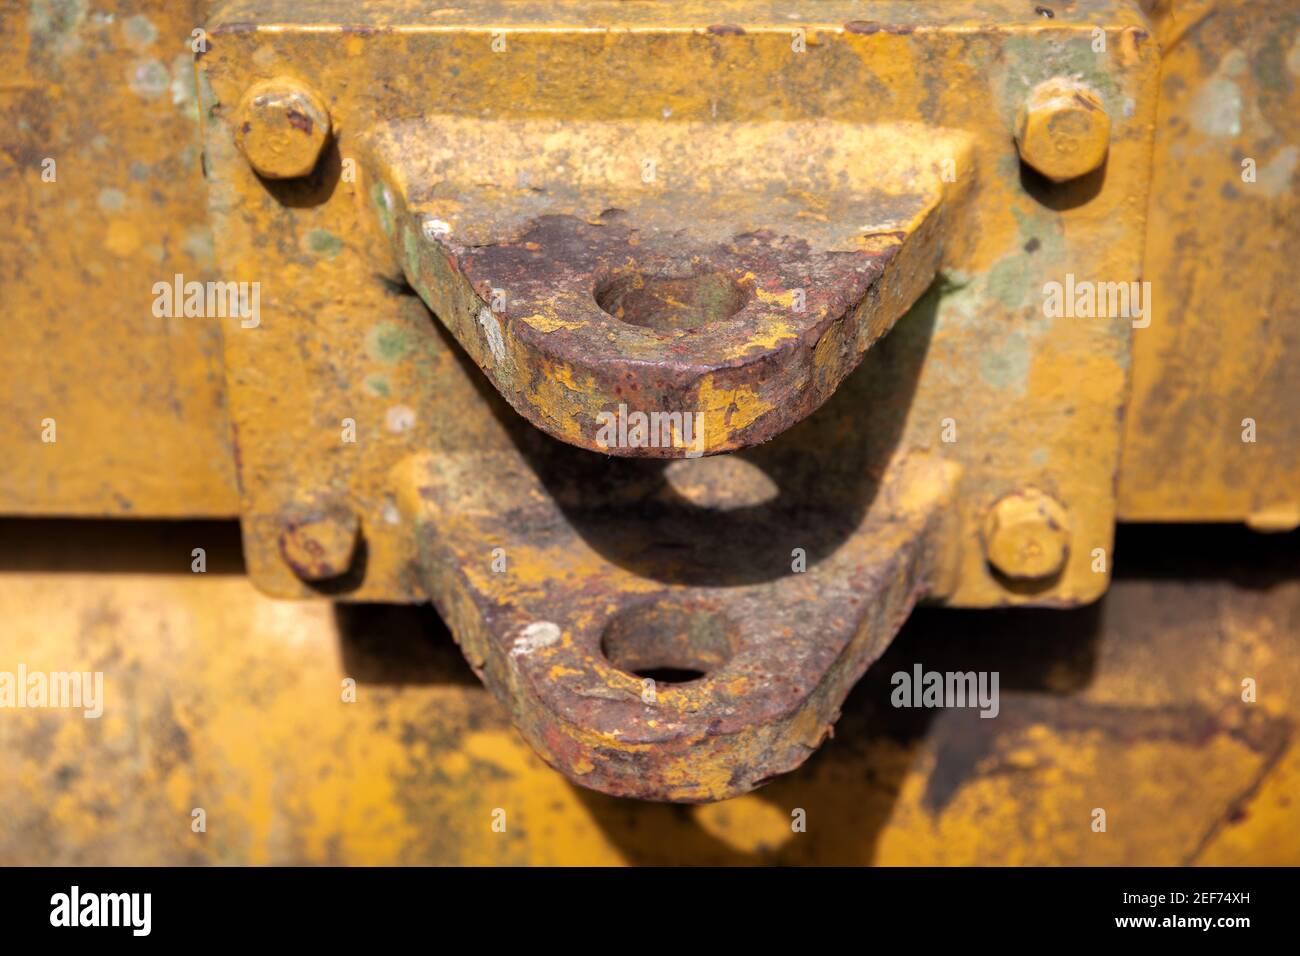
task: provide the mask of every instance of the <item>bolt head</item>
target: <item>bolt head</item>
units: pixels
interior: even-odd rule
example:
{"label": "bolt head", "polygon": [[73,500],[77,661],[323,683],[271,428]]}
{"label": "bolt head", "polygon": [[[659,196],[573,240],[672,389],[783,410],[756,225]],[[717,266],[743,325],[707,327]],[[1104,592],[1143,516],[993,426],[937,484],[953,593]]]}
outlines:
{"label": "bolt head", "polygon": [[1069,530],[1067,513],[1064,507],[1052,497],[1035,489],[1025,489],[1005,496],[996,503],[987,516],[985,528],[985,549],[988,562],[1005,577],[1021,580],[1039,580],[1053,576],[1064,568],[1069,551]]}
{"label": "bolt head", "polygon": [[1064,182],[1090,173],[1101,166],[1107,153],[1110,134],[1110,121],[1100,97],[1083,83],[1058,76],[1041,83],[1033,89],[1017,115],[1015,137],[1022,160],[1047,178],[1057,182]]}
{"label": "bolt head", "polygon": [[351,568],[358,541],[359,523],[355,514],[348,509],[337,508],[307,512],[286,523],[279,537],[281,556],[301,580],[314,582],[329,580],[343,575]]}
{"label": "bolt head", "polygon": [[330,117],[324,101],[307,86],[295,80],[281,77],[252,84],[241,99],[236,116],[235,142],[255,170],[264,178],[287,179],[308,175],[314,169],[330,133]]}

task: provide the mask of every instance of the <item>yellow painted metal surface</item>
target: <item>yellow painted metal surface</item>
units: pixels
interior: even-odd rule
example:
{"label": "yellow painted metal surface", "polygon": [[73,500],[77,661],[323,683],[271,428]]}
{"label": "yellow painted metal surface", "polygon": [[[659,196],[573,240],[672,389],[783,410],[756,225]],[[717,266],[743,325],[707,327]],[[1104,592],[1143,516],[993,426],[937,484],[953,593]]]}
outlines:
{"label": "yellow painted metal surface", "polygon": [[[0,196],[6,224],[0,288],[11,323],[0,361],[6,467],[0,474],[0,506],[9,513],[231,515],[238,509],[217,325],[152,314],[152,284],[177,274],[205,279],[213,267],[198,142],[192,133],[191,33],[210,12],[200,3],[100,3],[5,0],[0,6],[0,112]],[[1290,527],[1300,511],[1295,492],[1300,443],[1284,428],[1296,392],[1296,314],[1276,266],[1294,236],[1297,30],[1292,4],[1150,0],[1143,4],[1161,52],[1160,106],[1144,276],[1153,282],[1155,321],[1134,337],[1133,397],[1127,418],[1119,515],[1133,520],[1249,520],[1263,528]],[[871,42],[897,48],[893,66],[867,85],[916,113],[931,93],[911,87],[906,38],[875,33]],[[480,18],[515,32],[560,27],[572,19],[553,4],[515,3],[480,7]],[[956,27],[1026,17],[1023,3],[932,4],[926,14]],[[678,6],[678,45],[698,29],[772,12],[763,4],[731,2],[700,11]],[[662,6],[626,2],[584,8],[631,29],[645,29],[662,16]],[[709,112],[721,98],[683,89],[672,108]],[[320,19],[347,22],[352,5],[315,5]],[[1003,224],[981,223],[987,250],[1005,245]],[[368,40],[360,30],[342,38],[350,57],[363,57]],[[1256,444],[1240,441],[1246,417],[1261,423]],[[907,18],[907,4],[881,3],[880,16]],[[64,445],[40,441],[50,418]],[[671,70],[679,61],[663,54],[647,70]],[[953,54],[954,89],[969,66]],[[587,86],[572,76],[570,102],[578,102]],[[46,159],[54,161],[56,182],[43,181]],[[1241,178],[1247,159],[1256,169],[1253,183]],[[328,255],[334,236],[314,235]],[[663,106],[645,101],[647,116]]]}
{"label": "yellow painted metal surface", "polygon": [[[830,498],[912,452],[943,456],[960,468],[952,585],[935,596],[957,606],[1077,605],[1099,598],[1109,584],[1116,519],[1244,521],[1264,531],[1300,525],[1300,317],[1285,280],[1299,221],[1300,13],[1288,1],[1082,0],[1046,19],[1031,4],[494,3],[459,11],[422,4],[0,2],[0,513],[242,517],[248,571],[256,587],[280,597],[421,601],[430,596],[399,476],[424,453],[447,460],[507,439],[480,372],[404,285],[362,164],[381,124],[428,115],[472,150],[456,155],[456,176],[522,209],[537,187],[531,148],[491,152],[503,130],[549,128],[548,150],[577,154],[611,123],[664,124],[679,169],[694,166],[692,132],[722,122],[741,153],[770,150],[771,124],[853,130],[882,196],[934,191],[925,201],[925,253],[883,291],[903,306],[937,268],[940,277],[851,374],[820,416],[788,441],[849,450],[862,468]],[[0,830],[0,859],[23,860],[39,832],[67,861],[661,861],[667,845],[687,859],[916,862],[1295,862],[1291,583],[1242,593],[1225,583],[1192,592],[1162,582],[1125,581],[1094,619],[1073,611],[1038,627],[1078,629],[1099,650],[1087,675],[1055,661],[1010,718],[974,731],[947,716],[895,735],[875,708],[870,676],[839,729],[852,740],[761,793],[686,813],[628,808],[571,789],[542,767],[465,676],[436,653],[426,687],[363,679],[356,704],[335,702],[358,634],[387,632],[402,612],[275,605],[253,595],[242,578],[41,573],[0,580],[0,652],[50,667],[75,655],[101,662],[133,701],[102,724],[27,713],[0,725],[18,780]],[[1150,282],[1144,322],[1088,322],[1045,313],[1047,283]],[[159,310],[158,284],[215,278],[258,283],[264,295],[256,323]],[[570,367],[544,366],[527,396],[563,434],[590,383]],[[775,408],[756,391],[701,384],[700,405],[728,438]],[[306,108],[267,141],[253,124],[274,78],[290,77]],[[193,803],[237,824],[140,844],[139,832]],[[874,821],[857,841],[790,833],[789,815],[800,808],[851,827],[868,806]],[[1142,824],[1100,843],[1074,816],[1090,799]],[[1007,536],[998,503],[1041,492],[1055,504]],[[1281,694],[1242,710],[1232,699],[1241,672],[1261,671]],[[530,821],[574,850],[491,830],[491,811]],[[451,160],[387,158],[383,175],[446,175]],[[809,230],[834,225],[845,204],[798,197]],[[1207,620],[1234,636],[1202,660],[1183,660]],[[861,146],[863,128],[913,146],[906,161]],[[512,568],[511,588],[545,588],[544,560]],[[95,843],[81,818],[114,820],[120,842]],[[738,218],[763,216],[763,201],[717,202]],[[545,333],[564,329],[561,309],[533,315]],[[349,562],[350,577],[332,590],[315,581]],[[39,543],[8,539],[39,567]],[[773,464],[781,438],[746,460]],[[196,68],[192,31],[211,27]]]}
{"label": "yellow painted metal surface", "polygon": [[1120,484],[1120,518],[1132,520],[1243,520],[1266,531],[1300,526],[1300,305],[1294,292],[1292,261],[1300,233],[1300,8],[1288,0],[1243,3],[1160,0],[1148,4],[1164,51],[1144,275],[1151,284],[1153,308],[1150,328],[1134,330],[1133,379]]}
{"label": "yellow painted metal surface", "polygon": [[[365,177],[345,174],[377,123],[422,113],[467,122],[478,117],[555,123],[555,149],[577,151],[583,124],[639,118],[671,124],[730,122],[925,124],[969,144],[969,153],[950,156],[960,194],[944,217],[941,281],[872,349],[841,390],[860,396],[866,413],[836,441],[867,445],[869,467],[882,467],[896,448],[940,453],[963,466],[961,572],[951,603],[1085,603],[1105,591],[1108,563],[1094,556],[1110,548],[1130,331],[1125,319],[1093,321],[1044,314],[1041,288],[1068,273],[1126,280],[1139,275],[1159,55],[1139,12],[1129,4],[1097,2],[1047,20],[1026,7],[881,3],[870,7],[878,22],[862,22],[860,4],[813,4],[801,26],[761,4],[745,6],[740,29],[710,29],[739,8],[674,6],[670,22],[649,23],[666,9],[652,4],[572,4],[545,14],[527,4],[449,13],[433,22],[418,3],[353,8],[291,4],[227,4],[211,24],[213,48],[198,61],[218,258],[231,278],[266,278],[259,328],[226,330],[226,366],[241,455],[244,530],[250,576],[271,595],[305,598],[313,592],[285,565],[277,545],[285,514],[302,494],[334,495],[358,511],[369,548],[364,576],[348,596],[364,600],[412,600],[424,596],[409,528],[392,520],[392,467],[424,449],[448,454],[479,441],[461,410],[482,399],[447,355],[449,344],[392,281],[393,257],[378,244]],[[1017,110],[1033,86],[1056,75],[1087,76],[1112,118],[1106,174],[1051,188],[1023,182],[1013,134]],[[309,77],[340,130],[313,177],[289,187],[261,182],[235,147],[230,118],[250,85],[279,76]],[[1068,511],[1073,540],[1065,570],[1045,587],[1009,590],[988,570],[981,534],[992,503],[1028,484],[1054,495]],[[486,187],[524,203],[529,189],[489,163]],[[561,422],[569,385],[557,369],[554,399],[541,396]],[[1006,30],[976,30],[984,15],[1004,12]],[[1108,53],[1092,51],[1094,23],[1103,23]],[[494,26],[508,29],[505,51],[493,52]],[[721,398],[743,416],[750,403],[744,395]],[[807,51],[795,53],[793,27],[802,29]],[[347,420],[356,422],[356,443],[342,439]],[[761,203],[736,210],[752,219]]]}
{"label": "yellow painted metal surface", "polygon": [[0,0],[0,309],[6,317],[0,355],[0,513],[153,516],[230,516],[238,512],[233,453],[218,323],[156,314],[154,284],[180,275],[206,281],[215,268],[198,143],[190,34],[202,17],[194,3]]}
{"label": "yellow painted metal surface", "polygon": [[[239,574],[238,535],[230,525],[0,524],[0,666],[104,671],[104,716],[94,721],[68,711],[0,711],[0,863],[577,864],[747,863],[1010,864],[1300,864],[1300,573],[1295,535],[1259,540],[1205,529],[1126,535],[1118,581],[1099,607],[1073,611],[918,611],[881,663],[852,694],[832,740],[801,769],[748,796],[695,808],[605,798],[572,785],[541,763],[467,667],[434,616],[415,608],[280,602],[263,597]],[[919,661],[931,669],[996,669],[1002,673],[1000,716],[984,721],[973,711],[907,711],[890,708],[890,673]],[[208,547],[208,573],[190,572],[190,551]],[[1256,703],[1241,700],[1246,676],[1258,682]],[[1107,832],[1092,830],[1093,809],[1107,810]],[[206,833],[192,830],[196,807],[206,812]],[[356,680],[355,703],[344,702],[346,677]],[[1207,536],[1215,558],[1195,557]],[[803,809],[805,832],[792,830]]]}

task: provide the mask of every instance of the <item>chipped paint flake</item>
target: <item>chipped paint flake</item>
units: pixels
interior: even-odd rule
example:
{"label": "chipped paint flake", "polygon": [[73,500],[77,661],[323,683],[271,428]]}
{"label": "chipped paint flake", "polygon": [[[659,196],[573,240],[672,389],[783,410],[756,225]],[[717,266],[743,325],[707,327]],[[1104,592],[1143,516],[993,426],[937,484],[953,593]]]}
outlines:
{"label": "chipped paint flake", "polygon": [[478,314],[478,324],[482,329],[495,365],[503,365],[505,358],[505,347],[501,327],[494,313],[490,309],[483,307]]}
{"label": "chipped paint flake", "polygon": [[544,648],[549,647],[559,642],[562,635],[561,629],[555,623],[548,621],[538,621],[525,626],[512,645],[511,654],[515,656],[526,656]]}

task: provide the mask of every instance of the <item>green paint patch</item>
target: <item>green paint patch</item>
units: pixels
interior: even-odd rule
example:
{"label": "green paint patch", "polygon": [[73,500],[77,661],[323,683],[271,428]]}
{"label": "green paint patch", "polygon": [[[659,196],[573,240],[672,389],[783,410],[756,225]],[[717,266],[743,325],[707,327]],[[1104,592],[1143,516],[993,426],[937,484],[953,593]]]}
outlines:
{"label": "green paint patch", "polygon": [[980,377],[993,388],[1009,390],[1021,395],[1026,391],[1030,366],[1030,350],[1023,336],[1015,333],[1006,337],[997,349],[991,350],[984,355],[979,366]]}
{"label": "green paint patch", "polygon": [[106,212],[116,212],[121,210],[126,204],[126,196],[121,190],[113,188],[103,188],[98,195],[98,205],[100,209]]}
{"label": "green paint patch", "polygon": [[398,361],[408,354],[412,346],[411,334],[408,330],[390,322],[380,322],[369,333],[367,344],[368,355],[377,360],[387,362]]}
{"label": "green paint patch", "polygon": [[1234,138],[1242,132],[1242,114],[1244,107],[1244,97],[1238,84],[1224,76],[1215,76],[1201,85],[1193,99],[1192,123],[1202,132],[1217,137]]}
{"label": "green paint patch", "polygon": [[1040,82],[1055,76],[1076,76],[1098,93],[1112,119],[1122,115],[1119,89],[1109,70],[1112,65],[1109,53],[1094,53],[1089,37],[1046,43],[1039,36],[1016,36],[1006,38],[1004,56],[1007,66],[1006,80],[1003,91],[1003,106],[1007,116],[1014,116],[1030,90]]}
{"label": "green paint patch", "polygon": [[391,235],[393,231],[393,219],[386,186],[381,182],[376,182],[371,189],[371,196],[379,217],[381,227],[386,234]]}
{"label": "green paint patch", "polygon": [[1257,176],[1258,188],[1270,198],[1282,197],[1290,192],[1292,179],[1300,159],[1300,148],[1294,145],[1287,145],[1281,149],[1265,164],[1259,168]]}
{"label": "green paint patch", "polygon": [[420,265],[420,250],[413,231],[408,224],[403,231],[403,247],[405,254],[406,268],[408,276],[417,277],[421,274]]}
{"label": "green paint patch", "polygon": [[332,259],[342,251],[344,244],[340,238],[324,229],[316,229],[306,233],[305,240],[307,248],[314,254]]}
{"label": "green paint patch", "polygon": [[1029,261],[1029,254],[1012,254],[1003,258],[989,269],[986,286],[987,293],[1008,310],[1018,311],[1027,305],[1031,291],[1035,290],[1033,270]]}
{"label": "green paint patch", "polygon": [[36,38],[58,45],[77,31],[86,19],[87,5],[83,0],[31,0],[28,22],[29,32]]}
{"label": "green paint patch", "polygon": [[976,287],[975,277],[961,270],[954,269],[945,271],[927,294],[935,294],[938,298],[937,310],[941,313],[956,317],[959,321],[968,322],[974,319],[978,312],[980,298],[982,291]]}
{"label": "green paint patch", "polygon": [[188,231],[182,243],[182,249],[199,264],[206,267],[211,267],[215,262],[215,258],[212,234],[205,228],[198,227]]}
{"label": "green paint patch", "polygon": [[158,34],[156,29],[147,17],[138,14],[127,18],[123,22],[123,28],[127,41],[133,46],[138,48],[151,45],[156,41]]}
{"label": "green paint patch", "polygon": [[1013,205],[1011,212],[1016,221],[1022,242],[1021,247],[1025,253],[1035,255],[1043,261],[1053,263],[1061,261],[1065,253],[1063,233],[1059,216],[1032,215]]}
{"label": "green paint patch", "polygon": [[214,118],[216,109],[221,104],[213,89],[207,71],[202,71],[197,78],[197,90],[200,109],[205,111],[210,119]]}

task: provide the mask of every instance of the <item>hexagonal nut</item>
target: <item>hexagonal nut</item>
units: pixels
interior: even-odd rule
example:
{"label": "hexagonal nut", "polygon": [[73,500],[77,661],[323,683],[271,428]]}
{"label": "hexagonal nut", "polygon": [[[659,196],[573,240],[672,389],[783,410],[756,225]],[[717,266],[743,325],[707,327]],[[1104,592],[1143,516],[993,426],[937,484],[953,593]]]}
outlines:
{"label": "hexagonal nut", "polygon": [[252,84],[241,99],[236,116],[235,142],[255,170],[266,179],[286,179],[304,176],[313,171],[330,134],[330,117],[325,102],[307,86],[293,79],[280,77]]}
{"label": "hexagonal nut", "polygon": [[359,537],[359,522],[355,514],[348,509],[338,507],[306,512],[288,521],[279,535],[279,547],[283,559],[301,580],[312,582],[329,580],[347,573],[352,565]]}
{"label": "hexagonal nut", "polygon": [[987,516],[984,532],[985,552],[989,564],[1006,577],[1021,580],[1039,580],[1053,576],[1064,568],[1069,551],[1069,528],[1066,508],[1050,496],[1033,488],[1006,495],[996,503]]}
{"label": "hexagonal nut", "polygon": [[1017,114],[1015,136],[1022,160],[1046,177],[1056,182],[1063,182],[1082,176],[1100,167],[1107,153],[1110,133],[1110,119],[1099,96],[1084,84],[1067,78],[1057,77],[1043,82],[1033,89]]}

